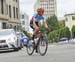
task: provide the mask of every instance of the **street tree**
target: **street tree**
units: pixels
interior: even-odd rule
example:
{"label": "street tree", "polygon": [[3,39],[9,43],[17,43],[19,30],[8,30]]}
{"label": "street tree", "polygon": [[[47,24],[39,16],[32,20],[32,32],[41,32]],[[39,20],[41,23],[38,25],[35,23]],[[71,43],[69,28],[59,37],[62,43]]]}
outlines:
{"label": "street tree", "polygon": [[50,28],[53,30],[57,30],[59,27],[59,25],[57,17],[54,15],[48,18],[46,19],[48,20],[46,20],[49,27]]}

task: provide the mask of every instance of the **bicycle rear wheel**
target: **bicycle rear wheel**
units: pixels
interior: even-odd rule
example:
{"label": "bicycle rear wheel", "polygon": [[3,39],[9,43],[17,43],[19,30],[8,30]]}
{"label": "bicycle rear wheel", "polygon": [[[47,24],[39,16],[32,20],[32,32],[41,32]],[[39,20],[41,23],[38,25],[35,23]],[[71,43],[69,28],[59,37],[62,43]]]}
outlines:
{"label": "bicycle rear wheel", "polygon": [[41,56],[44,56],[45,55],[47,51],[48,45],[47,39],[44,39],[40,38],[39,41],[39,52]]}

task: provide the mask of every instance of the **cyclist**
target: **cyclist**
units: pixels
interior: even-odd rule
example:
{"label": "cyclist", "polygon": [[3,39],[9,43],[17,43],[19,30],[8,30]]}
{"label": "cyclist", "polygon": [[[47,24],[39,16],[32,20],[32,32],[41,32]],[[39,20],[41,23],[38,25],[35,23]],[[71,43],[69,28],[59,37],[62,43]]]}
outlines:
{"label": "cyclist", "polygon": [[[44,14],[44,9],[42,8],[38,8],[37,11],[38,12],[33,15],[31,20],[30,21],[30,26],[33,30],[34,32],[32,33],[34,33],[32,38],[34,41],[34,38],[36,34],[39,29],[39,27],[38,23],[41,21],[42,21],[42,25],[48,30],[48,26],[46,22],[43,14]],[[37,53],[37,48],[36,51]]]}

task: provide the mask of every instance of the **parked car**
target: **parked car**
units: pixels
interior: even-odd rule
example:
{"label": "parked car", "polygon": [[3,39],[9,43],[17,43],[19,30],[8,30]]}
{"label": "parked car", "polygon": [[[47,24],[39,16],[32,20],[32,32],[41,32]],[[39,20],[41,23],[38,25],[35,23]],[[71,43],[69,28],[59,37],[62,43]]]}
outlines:
{"label": "parked car", "polygon": [[20,45],[17,39],[17,37],[16,33],[14,29],[3,29],[1,30],[0,31],[0,49],[13,49],[17,51],[18,51],[20,46],[18,45]]}
{"label": "parked car", "polygon": [[68,38],[64,37],[59,40],[61,41],[68,41]]}
{"label": "parked car", "polygon": [[22,48],[27,44],[28,38],[23,32],[17,32],[16,35],[17,33],[18,41],[20,41],[20,44]]}

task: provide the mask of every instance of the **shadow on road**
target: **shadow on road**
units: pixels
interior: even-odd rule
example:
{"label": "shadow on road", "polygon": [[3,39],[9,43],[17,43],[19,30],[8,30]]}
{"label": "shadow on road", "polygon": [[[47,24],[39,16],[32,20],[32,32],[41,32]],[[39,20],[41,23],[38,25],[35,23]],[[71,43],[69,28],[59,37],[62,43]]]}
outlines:
{"label": "shadow on road", "polygon": [[19,51],[10,50],[6,50],[4,51],[0,51],[0,54],[4,53],[8,53],[17,52]]}

